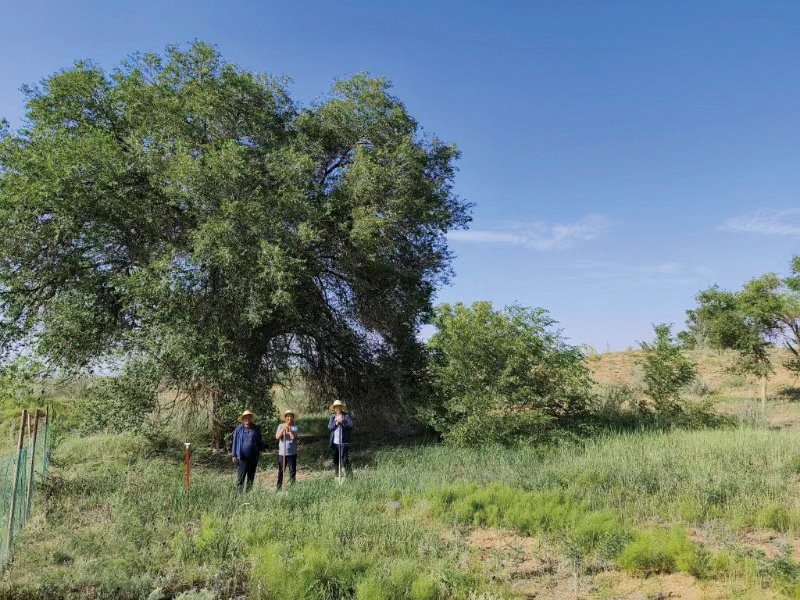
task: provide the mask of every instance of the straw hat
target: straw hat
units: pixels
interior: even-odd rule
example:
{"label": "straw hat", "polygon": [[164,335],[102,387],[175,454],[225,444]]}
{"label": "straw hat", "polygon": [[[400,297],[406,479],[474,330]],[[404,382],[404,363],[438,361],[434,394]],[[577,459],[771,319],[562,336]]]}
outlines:
{"label": "straw hat", "polygon": [[343,411],[346,410],[346,404],[339,400],[335,400],[330,406],[330,411],[334,411],[337,406],[341,407]]}
{"label": "straw hat", "polygon": [[297,415],[295,413],[294,411],[290,409],[287,409],[282,412],[282,418],[285,418],[287,414],[291,414],[293,417]]}
{"label": "straw hat", "polygon": [[247,416],[251,416],[255,421],[255,415],[252,411],[248,410],[245,410],[238,418],[238,422],[242,422],[244,417]]}

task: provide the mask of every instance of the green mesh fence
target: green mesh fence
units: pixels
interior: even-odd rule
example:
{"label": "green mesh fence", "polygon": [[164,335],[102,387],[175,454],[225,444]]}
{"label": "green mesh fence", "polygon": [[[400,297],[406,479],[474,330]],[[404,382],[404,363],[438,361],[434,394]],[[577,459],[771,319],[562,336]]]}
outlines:
{"label": "green mesh fence", "polygon": [[[4,570],[11,558],[13,547],[24,527],[31,510],[35,483],[46,473],[49,467],[49,451],[51,444],[49,429],[53,419],[47,422],[41,415],[35,447],[33,449],[33,436],[29,435],[26,427],[24,434],[23,447],[20,452],[14,452],[0,457],[0,573]],[[12,542],[9,548],[9,523]],[[33,471],[31,471],[31,459],[33,459]],[[11,509],[13,503],[13,516]]]}

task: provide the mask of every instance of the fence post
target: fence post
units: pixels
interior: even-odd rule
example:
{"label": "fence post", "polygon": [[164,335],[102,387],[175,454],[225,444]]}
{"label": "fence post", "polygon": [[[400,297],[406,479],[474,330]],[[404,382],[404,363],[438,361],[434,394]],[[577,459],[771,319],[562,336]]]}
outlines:
{"label": "fence post", "polygon": [[30,515],[34,487],[35,473],[35,454],[38,432],[40,412],[38,407],[35,412],[31,451],[30,466],[30,473],[26,493],[26,515]]}
{"label": "fence post", "polygon": [[50,422],[50,405],[48,404],[46,408],[45,419],[45,426],[43,443],[42,460],[42,473],[44,474],[46,469],[47,453],[47,440]]}
{"label": "fence post", "polygon": [[11,556],[12,543],[13,539],[13,533],[14,517],[18,480],[18,473],[21,460],[24,434],[26,419],[28,415],[27,410],[23,408],[20,424],[17,451],[17,459],[14,470],[14,476],[10,504],[7,535],[6,542],[6,552],[7,558]]}

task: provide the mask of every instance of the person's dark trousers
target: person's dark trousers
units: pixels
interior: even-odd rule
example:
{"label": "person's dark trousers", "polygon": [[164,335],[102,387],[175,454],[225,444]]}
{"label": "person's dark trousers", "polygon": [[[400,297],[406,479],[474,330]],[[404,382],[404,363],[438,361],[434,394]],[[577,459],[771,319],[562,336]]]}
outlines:
{"label": "person's dark trousers", "polygon": [[[351,465],[349,459],[349,444],[344,444],[341,451],[344,468],[347,475],[351,475],[352,473]],[[331,453],[332,453],[336,476],[339,476],[339,444],[331,444]]]}
{"label": "person's dark trousers", "polygon": [[241,494],[245,489],[245,478],[246,480],[246,491],[249,491],[252,487],[259,458],[259,456],[258,455],[251,457],[243,457],[238,460],[237,485],[236,483],[237,492]]}
{"label": "person's dark trousers", "polygon": [[284,457],[285,459],[285,465],[289,472],[290,485],[294,484],[296,476],[296,468],[297,454],[289,455],[285,457],[282,456],[278,456],[278,465],[277,488],[281,489],[283,484],[284,470]]}

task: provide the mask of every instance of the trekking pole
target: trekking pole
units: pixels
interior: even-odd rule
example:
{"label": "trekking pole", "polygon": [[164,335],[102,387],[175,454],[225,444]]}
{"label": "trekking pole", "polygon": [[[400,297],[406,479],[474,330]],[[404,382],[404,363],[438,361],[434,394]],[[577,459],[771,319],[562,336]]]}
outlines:
{"label": "trekking pole", "polygon": [[283,485],[286,479],[287,453],[286,440],[287,429],[284,423],[283,436],[283,456],[282,458],[283,466],[281,479]]}
{"label": "trekking pole", "polygon": [[344,468],[343,461],[343,447],[344,443],[343,438],[343,425],[341,422],[339,425],[339,470],[338,477],[340,486],[343,481],[343,472]]}

